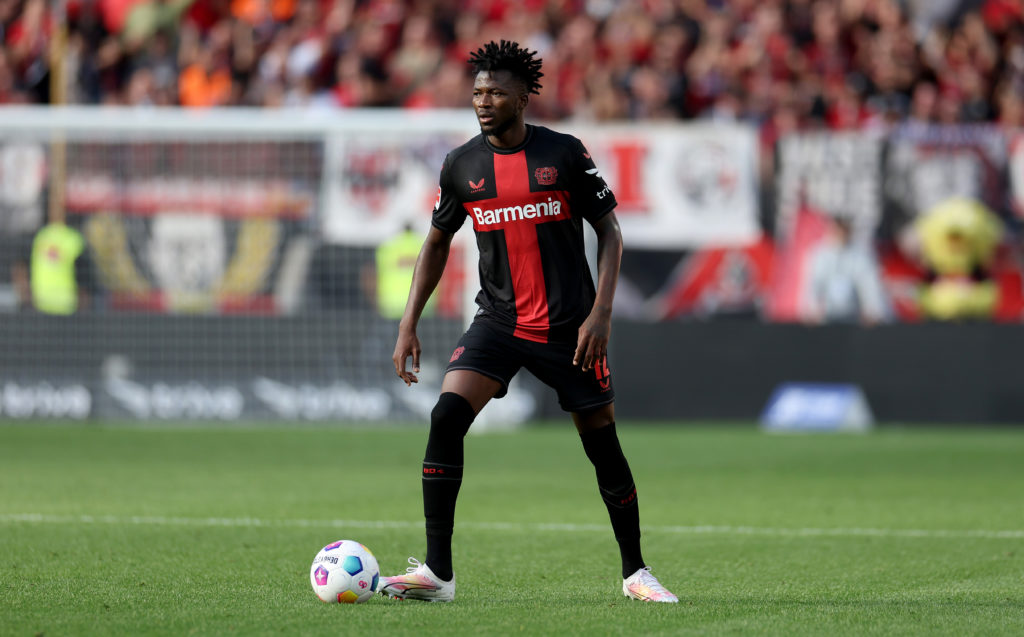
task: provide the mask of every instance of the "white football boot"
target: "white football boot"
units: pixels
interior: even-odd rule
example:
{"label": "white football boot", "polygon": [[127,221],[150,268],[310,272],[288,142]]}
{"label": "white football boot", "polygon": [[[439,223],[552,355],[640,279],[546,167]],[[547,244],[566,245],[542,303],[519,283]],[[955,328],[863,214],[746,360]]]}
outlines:
{"label": "white football boot", "polygon": [[449,602],[453,600],[455,595],[455,576],[447,582],[437,577],[425,563],[421,563],[412,556],[407,560],[412,566],[407,569],[407,574],[380,578],[378,592],[382,595],[403,600],[407,599],[434,602]]}
{"label": "white football boot", "polygon": [[664,587],[660,583],[650,571],[650,567],[645,567],[638,570],[629,577],[623,580],[622,590],[624,595],[628,598],[644,601],[672,603],[678,603],[678,598]]}

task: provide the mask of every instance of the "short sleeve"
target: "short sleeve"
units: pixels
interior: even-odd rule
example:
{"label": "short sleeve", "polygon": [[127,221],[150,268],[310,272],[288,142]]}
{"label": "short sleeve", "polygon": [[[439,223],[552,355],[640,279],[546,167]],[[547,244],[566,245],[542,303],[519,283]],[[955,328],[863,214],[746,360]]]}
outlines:
{"label": "short sleeve", "polygon": [[574,156],[571,162],[573,174],[571,178],[573,210],[592,223],[604,216],[615,208],[617,204],[615,197],[581,140],[574,139]]}
{"label": "short sleeve", "polygon": [[466,212],[457,197],[455,191],[451,186],[449,158],[446,157],[440,175],[438,192],[432,215],[432,225],[449,234],[455,234],[463,225],[467,217]]}

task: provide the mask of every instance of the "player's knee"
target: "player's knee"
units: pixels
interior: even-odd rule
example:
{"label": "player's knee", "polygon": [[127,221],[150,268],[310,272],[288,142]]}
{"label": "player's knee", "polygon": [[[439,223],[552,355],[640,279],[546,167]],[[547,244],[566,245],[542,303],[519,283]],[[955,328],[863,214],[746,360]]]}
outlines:
{"label": "player's knee", "polygon": [[581,435],[603,429],[609,426],[613,426],[613,431],[615,422],[614,408],[613,404],[599,406],[599,407],[581,411],[573,412],[573,420],[577,430]]}
{"label": "player's knee", "polygon": [[446,437],[464,437],[475,418],[476,413],[468,401],[460,395],[452,392],[445,392],[440,395],[431,413],[431,435],[438,435]]}

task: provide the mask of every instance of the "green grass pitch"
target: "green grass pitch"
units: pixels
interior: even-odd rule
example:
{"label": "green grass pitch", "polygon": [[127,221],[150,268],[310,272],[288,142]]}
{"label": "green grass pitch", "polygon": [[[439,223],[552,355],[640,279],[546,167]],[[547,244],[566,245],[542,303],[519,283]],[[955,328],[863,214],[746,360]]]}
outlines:
{"label": "green grass pitch", "polygon": [[425,427],[325,428],[222,428],[31,425],[0,425],[0,635],[616,635],[1024,635],[1024,430],[884,428],[867,435],[768,436],[752,426],[619,425],[620,436],[638,485],[647,562],[681,601],[679,605],[636,603],[621,597],[617,551],[589,464],[569,423],[467,437],[465,478],[457,518],[454,550],[459,590],[454,604],[403,603],[378,597],[358,606],[325,605],[315,598],[307,581],[310,562],[320,547],[336,539],[357,539],[373,549],[385,575],[403,571],[408,555],[424,557],[418,469],[425,441]]}

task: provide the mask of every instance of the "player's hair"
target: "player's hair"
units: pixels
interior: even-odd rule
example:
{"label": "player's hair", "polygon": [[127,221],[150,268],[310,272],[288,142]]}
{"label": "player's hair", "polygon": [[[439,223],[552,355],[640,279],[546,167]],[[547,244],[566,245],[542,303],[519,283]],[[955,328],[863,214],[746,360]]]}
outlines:
{"label": "player's hair", "polygon": [[506,70],[524,83],[529,93],[539,94],[541,85],[538,81],[544,74],[540,71],[542,64],[542,60],[534,57],[538,52],[522,48],[515,42],[501,40],[500,44],[491,41],[470,55],[468,62],[473,66],[474,72]]}

